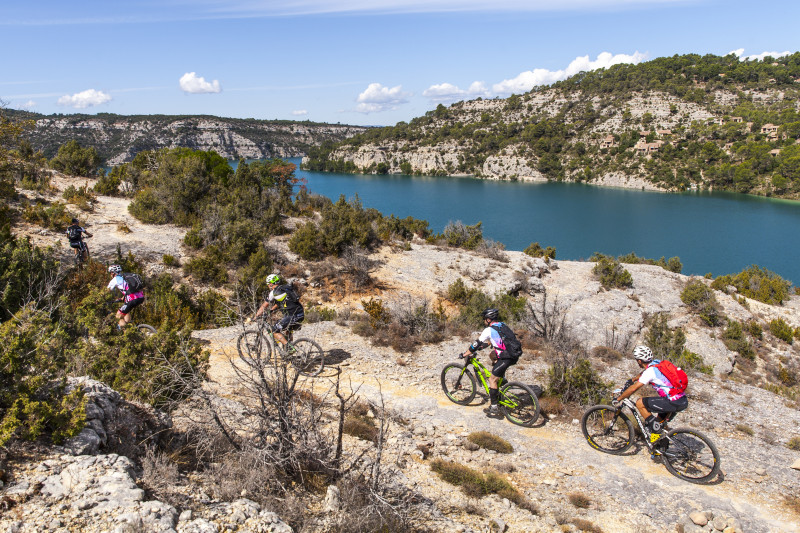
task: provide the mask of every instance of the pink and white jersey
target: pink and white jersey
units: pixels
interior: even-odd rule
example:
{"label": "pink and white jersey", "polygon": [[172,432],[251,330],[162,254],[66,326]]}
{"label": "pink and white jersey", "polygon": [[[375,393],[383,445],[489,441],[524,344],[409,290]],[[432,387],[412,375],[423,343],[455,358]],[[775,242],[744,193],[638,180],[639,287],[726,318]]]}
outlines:
{"label": "pink and white jersey", "polygon": [[[478,340],[483,343],[489,343],[496,349],[498,353],[504,351],[506,348],[501,336],[496,329],[489,326],[484,329],[480,335]],[[500,322],[496,322],[492,324],[501,324]]]}
{"label": "pink and white jersey", "polygon": [[664,375],[656,366],[659,361],[654,360],[642,373],[638,381],[644,385],[651,385],[661,397],[667,397],[670,401],[674,401],[683,397],[686,393],[681,393],[670,396],[669,392],[673,387],[669,380]]}
{"label": "pink and white jersey", "polygon": [[127,294],[128,285],[125,281],[122,275],[116,275],[109,283],[107,287],[108,289],[113,291],[116,288],[123,292],[125,302],[129,302],[136,299],[145,297],[143,291]]}

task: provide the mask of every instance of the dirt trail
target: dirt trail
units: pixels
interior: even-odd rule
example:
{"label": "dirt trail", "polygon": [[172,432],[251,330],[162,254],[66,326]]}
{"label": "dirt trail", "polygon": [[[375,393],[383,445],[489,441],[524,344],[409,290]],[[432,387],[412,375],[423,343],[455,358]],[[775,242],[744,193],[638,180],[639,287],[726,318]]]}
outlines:
{"label": "dirt trail", "polygon": [[[465,497],[430,473],[428,459],[438,457],[460,462],[476,468],[496,468],[502,464],[513,463],[517,470],[508,477],[543,510],[538,517],[516,509],[502,507],[502,519],[515,531],[548,531],[558,527],[553,517],[563,512],[572,517],[576,512],[566,498],[572,491],[586,494],[593,502],[589,509],[577,511],[578,515],[599,525],[606,531],[627,531],[667,529],[694,509],[713,510],[718,514],[737,518],[747,531],[800,531],[792,516],[780,504],[781,488],[757,483],[746,475],[752,463],[760,461],[759,450],[753,449],[742,465],[725,456],[728,446],[713,432],[709,434],[720,448],[725,479],[713,485],[693,485],[674,478],[641,447],[628,456],[612,456],[595,451],[586,444],[576,421],[569,418],[544,419],[532,429],[520,428],[506,421],[486,418],[482,405],[462,407],[448,401],[439,388],[439,372],[446,360],[441,353],[454,353],[464,342],[455,340],[424,349],[404,366],[396,364],[397,355],[391,349],[373,347],[344,328],[331,323],[305,325],[301,335],[313,338],[340,360],[341,382],[350,385],[363,397],[377,400],[382,392],[386,405],[408,421],[408,426],[395,426],[389,444],[389,462],[402,466],[403,473],[412,485],[436,502],[438,507],[452,519],[477,529],[484,520],[464,513],[458,505],[466,503]],[[212,354],[210,376],[222,389],[235,387],[228,357],[236,357],[235,339],[242,328],[194,332],[197,337],[209,340]],[[514,445],[514,451],[509,457],[486,451],[470,452],[458,444],[470,432],[484,430],[500,436]],[[415,452],[421,443],[432,448],[431,457],[424,461]],[[314,380],[314,387],[321,387],[335,373],[327,368],[323,376]],[[480,505],[492,509],[496,504]]]}

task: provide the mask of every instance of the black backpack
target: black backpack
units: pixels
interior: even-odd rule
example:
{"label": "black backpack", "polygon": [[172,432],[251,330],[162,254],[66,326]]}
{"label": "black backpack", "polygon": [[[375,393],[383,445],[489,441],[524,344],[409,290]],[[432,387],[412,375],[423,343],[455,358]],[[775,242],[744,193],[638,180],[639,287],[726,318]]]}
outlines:
{"label": "black backpack", "polygon": [[490,325],[501,337],[505,346],[505,353],[506,357],[502,357],[500,358],[518,359],[522,354],[522,348],[521,344],[512,330],[505,323],[498,323]]}
{"label": "black backpack", "polygon": [[76,225],[72,225],[67,228],[67,236],[70,241],[77,241],[81,239],[81,227]]}
{"label": "black backpack", "polygon": [[136,273],[123,273],[122,276],[128,287],[127,294],[135,293],[141,291],[144,287],[144,283],[140,276]]}

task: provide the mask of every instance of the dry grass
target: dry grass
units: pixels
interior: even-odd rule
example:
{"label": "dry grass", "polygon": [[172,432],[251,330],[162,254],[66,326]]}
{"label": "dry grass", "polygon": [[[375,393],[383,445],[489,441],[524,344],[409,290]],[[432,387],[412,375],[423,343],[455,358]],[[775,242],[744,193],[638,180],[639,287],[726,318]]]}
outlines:
{"label": "dry grass", "polygon": [[787,442],[786,447],[792,450],[796,451],[800,451],[800,436],[797,436],[793,437]]}
{"label": "dry grass", "polygon": [[736,430],[749,436],[753,436],[754,434],[754,430],[749,426],[745,424],[737,424],[735,428],[736,428]]}
{"label": "dry grass", "polygon": [[603,530],[598,526],[591,522],[590,521],[578,518],[572,518],[571,523],[580,531],[592,533],[603,533]]}
{"label": "dry grass", "polygon": [[481,431],[470,433],[467,438],[469,441],[474,443],[483,448],[506,454],[514,452],[513,446],[507,441],[498,436],[497,436],[485,431]]}
{"label": "dry grass", "polygon": [[583,493],[579,492],[573,492],[568,495],[568,499],[572,505],[577,508],[586,509],[590,507],[592,502],[589,496]]}
{"label": "dry grass", "polygon": [[440,459],[436,459],[431,462],[431,468],[443,480],[449,483],[460,487],[464,493],[471,497],[480,498],[491,494],[495,494],[512,502],[534,514],[538,513],[538,507],[521,493],[508,481],[496,472],[491,472],[484,473],[461,464]]}

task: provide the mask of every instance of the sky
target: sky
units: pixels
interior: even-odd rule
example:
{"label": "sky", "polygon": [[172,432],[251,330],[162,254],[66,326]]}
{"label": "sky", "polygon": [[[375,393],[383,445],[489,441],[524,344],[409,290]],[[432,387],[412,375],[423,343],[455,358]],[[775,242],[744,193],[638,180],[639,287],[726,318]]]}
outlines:
{"label": "sky", "polygon": [[0,2],[0,50],[4,51],[0,72],[0,99],[6,107],[43,113],[202,114],[243,118],[298,120],[359,125],[391,125],[420,116],[442,103],[523,93],[535,86],[552,83],[580,71],[686,53],[725,55],[732,52],[751,59],[788,54],[800,50],[800,0],[745,1],[741,0],[172,0],[73,0],[30,0],[23,2]]}

